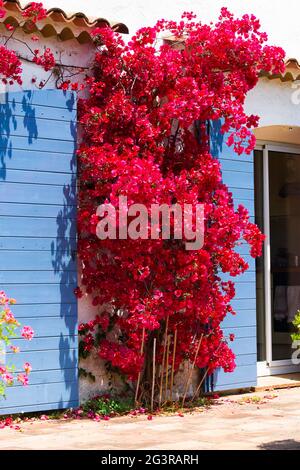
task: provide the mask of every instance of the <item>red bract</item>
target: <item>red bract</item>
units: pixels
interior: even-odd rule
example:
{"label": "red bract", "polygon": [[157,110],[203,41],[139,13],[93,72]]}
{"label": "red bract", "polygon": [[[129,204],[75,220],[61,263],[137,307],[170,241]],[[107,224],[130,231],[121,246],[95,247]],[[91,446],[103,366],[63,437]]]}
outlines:
{"label": "red bract", "polygon": [[[211,156],[206,129],[208,120],[223,119],[222,132],[230,132],[229,143],[237,153],[253,151],[255,141],[250,129],[258,123],[257,116],[247,116],[244,111],[245,95],[256,85],[260,71],[278,72],[283,69],[283,49],[265,45],[267,36],[259,30],[259,21],[251,14],[236,20],[226,9],[222,9],[219,21],[214,25],[198,24],[193,14],[185,13],[180,23],[160,20],[154,28],[142,28],[126,46],[121,37],[110,29],[100,28],[94,31],[97,49],[93,76],[86,79],[91,96],[80,103],[80,117],[83,128],[83,143],[78,151],[80,169],[79,254],[82,264],[82,284],[95,306],[108,305],[103,324],[96,322],[101,334],[94,339],[95,323],[80,326],[81,335],[86,335],[85,348],[97,348],[99,356],[134,381],[142,371],[141,381],[149,384],[149,369],[154,337],[157,341],[156,358],[158,364],[162,363],[165,325],[168,320],[169,349],[173,351],[175,330],[178,338],[174,359],[176,371],[182,362],[189,360],[201,368],[207,368],[210,375],[218,366],[229,372],[235,368],[234,357],[220,326],[227,314],[234,314],[230,304],[235,294],[233,282],[222,282],[220,271],[236,277],[249,267],[235,249],[242,238],[248,243],[252,257],[260,255],[264,237],[255,225],[249,222],[248,210],[241,206],[235,209],[232,195],[222,181],[220,163]],[[99,240],[95,234],[98,221],[97,206],[105,201],[116,206],[120,195],[127,196],[128,204],[141,203],[150,208],[151,204],[203,204],[205,208],[205,244],[199,251],[186,251],[181,240]],[[167,42],[158,47],[155,38],[166,31],[174,38],[180,39],[178,47]]]}
{"label": "red bract", "polygon": [[16,82],[21,85],[22,83],[21,75],[22,71],[21,62],[14,51],[10,51],[4,46],[0,44],[0,75],[4,83]]}
{"label": "red bract", "polygon": [[44,52],[41,55],[38,49],[37,48],[34,52],[33,62],[34,62],[38,65],[39,65],[46,71],[52,70],[55,65],[55,59],[53,54],[50,48],[46,48]]}
{"label": "red bract", "polygon": [[35,23],[38,21],[42,20],[47,17],[47,10],[44,8],[42,3],[35,2],[31,2],[25,9],[22,13],[22,16],[27,19],[29,19]]}

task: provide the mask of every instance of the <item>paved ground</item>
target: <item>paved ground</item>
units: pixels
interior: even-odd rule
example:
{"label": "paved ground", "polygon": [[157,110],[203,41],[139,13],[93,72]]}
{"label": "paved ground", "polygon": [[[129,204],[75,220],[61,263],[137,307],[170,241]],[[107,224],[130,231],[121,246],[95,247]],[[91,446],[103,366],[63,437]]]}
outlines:
{"label": "paved ground", "polygon": [[22,432],[9,429],[0,430],[0,450],[36,449],[104,449],[108,450],[117,449],[177,450],[244,449],[300,449],[300,387],[272,392],[265,392],[222,398],[210,409],[183,416],[173,416],[155,417],[151,422],[144,417],[137,417],[116,418],[107,422],[103,421],[98,423],[89,420],[61,421],[47,421],[22,424]]}

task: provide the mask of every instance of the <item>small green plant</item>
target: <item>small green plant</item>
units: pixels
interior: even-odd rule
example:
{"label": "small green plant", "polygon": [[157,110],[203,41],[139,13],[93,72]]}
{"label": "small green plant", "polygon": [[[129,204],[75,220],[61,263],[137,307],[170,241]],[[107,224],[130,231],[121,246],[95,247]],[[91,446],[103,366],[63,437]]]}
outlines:
{"label": "small green plant", "polygon": [[299,341],[300,339],[300,310],[298,310],[292,323],[295,327],[297,331],[291,334],[291,338],[293,342],[295,341]]}
{"label": "small green plant", "polygon": [[133,409],[134,405],[133,399],[127,398],[123,398],[106,395],[102,395],[89,400],[82,406],[82,410],[86,413],[92,412],[98,415],[102,416],[106,416],[121,415],[129,412]]}

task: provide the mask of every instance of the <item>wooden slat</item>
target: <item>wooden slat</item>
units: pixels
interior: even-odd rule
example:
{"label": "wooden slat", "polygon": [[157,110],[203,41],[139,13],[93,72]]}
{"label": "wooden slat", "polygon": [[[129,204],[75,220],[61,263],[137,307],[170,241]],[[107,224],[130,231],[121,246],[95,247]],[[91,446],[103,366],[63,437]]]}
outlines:
{"label": "wooden slat", "polygon": [[43,251],[36,254],[31,251],[10,251],[0,251],[0,262],[1,270],[14,271],[23,270],[27,271],[38,270],[36,271],[45,270],[50,270],[54,271],[63,269],[67,274],[67,272],[76,270],[76,261],[71,259],[70,258],[70,252],[66,250],[60,253],[54,251],[53,256],[50,251],[46,252]]}
{"label": "wooden slat", "polygon": [[32,106],[29,101],[23,100],[23,103],[19,103],[14,101],[8,101],[4,104],[0,104],[0,114],[5,116],[10,113],[11,113],[15,116],[21,117],[26,119],[29,117],[37,119],[53,120],[60,121],[66,121],[68,122],[75,121],[77,117],[76,108],[69,110],[65,108],[41,105],[36,105]]}
{"label": "wooden slat", "polygon": [[59,214],[57,219],[51,218],[25,217],[1,216],[0,217],[1,232],[2,236],[20,236],[29,237],[37,234],[41,237],[57,237],[61,238],[76,237],[76,227],[72,220],[68,215],[67,209],[66,212],[62,211]]}
{"label": "wooden slat", "polygon": [[3,162],[2,168],[16,170],[39,171],[45,171],[59,173],[75,173],[76,169],[76,160],[74,154],[74,158],[70,158],[70,154],[54,153],[49,145],[49,151],[36,151],[16,149],[11,149],[10,154],[6,156]]}
{"label": "wooden slat", "polygon": [[62,407],[60,404],[67,401],[74,401],[78,400],[78,386],[77,379],[75,376],[73,382],[65,382],[34,385],[30,385],[26,387],[10,387],[8,399],[2,402],[1,405],[0,413],[5,414],[6,407],[10,408],[13,407],[17,407],[22,412],[22,406],[27,406],[44,405],[45,409],[47,409],[46,404],[56,402],[58,409]]}
{"label": "wooden slat", "polygon": [[49,154],[53,152],[56,153],[69,154],[73,156],[76,149],[75,141],[69,140],[65,140],[41,138],[39,136],[36,138],[31,138],[29,140],[28,136],[14,135],[7,136],[9,135],[2,134],[0,137],[0,158],[5,156],[6,160],[9,160],[14,150],[31,151],[38,151],[45,152]]}
{"label": "wooden slat", "polygon": [[17,317],[22,321],[23,318],[32,317],[44,317],[57,316],[66,317],[70,316],[77,317],[77,303],[71,303],[73,304],[65,303],[46,303],[41,305],[33,304],[22,304],[24,305],[16,304],[13,308],[15,313]]}
{"label": "wooden slat", "polygon": [[76,181],[75,175],[70,173],[62,173],[42,171],[23,170],[13,169],[7,169],[5,176],[5,183],[24,183],[39,184],[61,186],[71,185],[75,185]]}
{"label": "wooden slat", "polygon": [[[28,341],[24,339],[18,339],[14,340],[14,344],[20,348],[22,352],[26,352],[30,351],[34,353],[37,351],[59,350],[64,357],[68,357],[68,351],[75,349],[78,345],[78,338],[75,334],[74,336],[68,336],[46,337],[35,337],[32,341]],[[74,320],[70,318],[68,321],[70,322],[70,325],[74,325]],[[32,357],[35,355],[33,353]]]}
{"label": "wooden slat", "polygon": [[62,108],[70,112],[70,114],[73,110],[76,114],[77,107],[76,100],[76,96],[73,92],[65,91],[63,93],[57,90],[44,89],[46,90],[26,90],[20,93],[11,91],[5,94],[4,100],[3,98],[1,102],[4,103],[8,102],[11,103],[20,103],[23,105],[33,105],[47,107],[47,106],[51,107]]}
{"label": "wooden slat", "polygon": [[13,298],[18,299],[18,304],[36,304],[49,303],[62,300],[66,303],[74,303],[76,299],[74,292],[76,285],[68,283],[69,279],[66,277],[65,281],[68,282],[57,284],[38,284],[38,286],[35,284],[6,284],[5,287],[6,291],[10,293]]}
{"label": "wooden slat", "polygon": [[75,199],[74,195],[75,187],[36,184],[18,183],[0,183],[0,202],[17,203],[24,203],[24,202],[32,204],[50,204],[71,206],[75,204]]}
{"label": "wooden slat", "polygon": [[5,216],[37,217],[56,218],[65,211],[69,212],[68,213],[69,217],[76,218],[76,206],[72,206],[52,205],[41,204],[3,203],[0,202],[0,216],[4,215]]}
{"label": "wooden slat", "polygon": [[[69,271],[67,276],[64,275],[65,271],[61,270],[57,272],[48,270],[50,271],[0,271],[0,285],[5,289],[7,284],[11,284],[14,283],[14,285],[23,284],[33,284],[37,285],[44,284],[59,284],[61,285],[65,283],[71,284],[75,286],[77,285],[77,271]],[[35,252],[34,256],[38,256],[39,254]]]}

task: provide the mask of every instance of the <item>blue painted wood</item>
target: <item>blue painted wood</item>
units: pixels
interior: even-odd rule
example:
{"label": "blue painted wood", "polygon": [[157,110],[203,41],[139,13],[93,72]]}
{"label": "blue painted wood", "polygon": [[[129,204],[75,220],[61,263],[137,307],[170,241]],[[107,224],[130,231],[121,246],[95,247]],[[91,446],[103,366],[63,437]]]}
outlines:
{"label": "blue painted wood", "polygon": [[[1,120],[0,131],[0,139],[2,142],[6,142],[7,137],[14,136],[27,136],[29,144],[38,138],[41,139],[60,140],[73,143],[75,138],[72,134],[72,122],[60,121],[56,122],[55,120],[39,119],[32,117],[25,118],[17,116],[12,116],[12,119],[6,120],[7,119]],[[3,115],[3,111],[6,112],[0,105],[0,119]]]}
{"label": "blue painted wood", "polygon": [[223,177],[223,181],[232,189],[234,188],[247,189],[251,190],[253,187],[253,172],[251,173],[243,173],[239,171],[227,171],[223,170],[222,173]]}
{"label": "blue painted wood", "polygon": [[231,160],[227,159],[219,158],[219,161],[221,164],[223,171],[232,171],[244,173],[249,173],[251,174],[253,170],[253,164],[252,159],[248,161],[243,161],[235,158]]}
{"label": "blue painted wood", "polygon": [[13,150],[17,150],[28,151],[26,150],[44,152],[49,154],[53,152],[54,153],[70,154],[73,156],[72,158],[74,161],[74,152],[76,148],[74,141],[69,140],[67,141],[63,140],[47,139],[45,138],[43,139],[39,137],[33,139],[31,138],[29,143],[29,138],[27,137],[16,135],[6,135],[2,134],[0,140],[0,157],[7,156],[9,160],[12,156]]}
{"label": "blue painted wood", "polygon": [[21,319],[29,317],[42,317],[59,316],[64,317],[73,316],[77,317],[77,303],[63,303],[47,303],[38,305],[36,304],[20,304],[14,305],[14,311],[17,317]]}
{"label": "blue painted wood", "polygon": [[236,204],[239,204],[241,200],[249,201],[254,202],[254,190],[249,189],[245,188],[230,188],[230,193],[231,191],[232,195],[236,202]]}
{"label": "blue painted wood", "polygon": [[[57,410],[57,402],[53,403],[49,403],[40,405],[36,404],[32,405],[22,405],[21,410],[20,412],[20,406],[10,407],[4,407],[3,405],[3,414],[15,414],[35,412],[46,411],[44,410],[50,411]],[[77,399],[74,401],[60,401],[60,409],[70,408],[74,408],[78,405],[78,401]],[[6,404],[5,400],[3,403]]]}
{"label": "blue painted wood", "polygon": [[[255,386],[257,378],[256,349],[256,293],[255,260],[249,256],[248,244],[244,243],[235,249],[249,263],[249,271],[243,275],[232,279],[235,283],[236,289],[236,297],[231,303],[237,315],[228,315],[223,323],[224,333],[228,338],[230,333],[235,333],[235,340],[229,343],[236,357],[237,367],[233,373],[226,373],[222,370],[217,371],[214,378],[214,385],[216,390],[224,390],[251,386]],[[253,222],[254,215],[254,175],[253,154],[237,156],[231,147],[227,147],[227,135],[223,136],[220,131],[221,121],[212,121],[210,125],[211,147],[212,154],[220,161],[223,181],[232,193],[236,208],[240,203],[248,209]],[[225,274],[221,274],[222,279],[229,280],[229,276]]]}
{"label": "blue painted wood", "polygon": [[236,356],[236,364],[239,368],[239,366],[253,365],[253,364],[256,360],[256,353],[252,354],[248,354],[240,355]]}
{"label": "blue painted wood", "polygon": [[[67,383],[73,381],[74,374],[76,374],[76,369],[57,369],[55,370],[40,370],[37,372],[32,372],[30,376],[30,385],[37,385],[55,383],[63,383],[63,382]],[[22,385],[17,383],[15,387],[22,387]],[[20,389],[20,393],[22,393],[21,391]],[[57,366],[60,367],[60,365]]]}
{"label": "blue painted wood", "polygon": [[12,297],[16,299],[21,299],[22,304],[39,304],[58,301],[57,299],[63,298],[66,303],[72,303],[76,302],[76,298],[74,294],[74,289],[77,284],[73,284],[69,282],[69,278],[67,276],[64,283],[63,281],[59,284],[42,284],[38,283],[38,287],[36,284],[6,284],[5,287],[6,291],[9,292]]}
{"label": "blue painted wood", "polygon": [[255,310],[256,308],[256,299],[236,299],[236,298],[231,301],[232,308],[233,307],[236,311],[251,310]]}
{"label": "blue painted wood", "polygon": [[[33,284],[37,285],[44,284],[54,284],[63,283],[64,279],[64,270],[56,272],[52,270],[53,271],[0,271],[0,285],[4,287],[8,284],[14,283],[14,285],[23,284]],[[71,284],[75,286],[78,284],[77,275],[77,271],[69,271],[66,281]]]}
{"label": "blue painted wood", "polygon": [[[255,282],[255,271],[251,270],[248,270],[239,276],[234,280],[235,284],[238,284],[247,282],[251,283]],[[223,282],[224,281],[233,280],[233,279],[229,274],[225,273],[220,273],[219,275]]]}
{"label": "blue painted wood", "polygon": [[41,119],[72,122],[76,120],[76,109],[74,108],[70,110],[63,108],[55,107],[47,105],[35,105],[30,110],[30,114],[27,109],[31,106],[30,102],[20,103],[12,100],[0,105],[0,112],[5,113],[5,109],[8,107],[13,109],[14,116],[24,117],[22,118],[28,119],[29,117],[37,119]]}
{"label": "blue painted wood", "polygon": [[14,308],[14,313],[23,325],[31,325],[35,331],[35,337],[29,342],[20,337],[20,330],[14,344],[22,349],[19,355],[7,354],[7,361],[15,362],[17,371],[21,370],[23,362],[31,362],[33,369],[30,384],[27,388],[17,385],[8,389],[7,400],[0,402],[0,414],[56,409],[78,405],[78,363],[77,302],[74,293],[77,281],[76,242],[76,133],[77,123],[75,94],[56,90],[7,93],[0,105],[0,282],[9,296],[16,298],[18,303]]}
{"label": "blue painted wood", "polygon": [[27,387],[21,387],[17,386],[9,388],[9,394],[7,400],[1,402],[1,410],[2,414],[5,414],[5,407],[18,407],[20,412],[22,411],[22,407],[25,406],[44,405],[44,409],[48,409],[46,404],[55,402],[57,404],[56,408],[61,410],[62,406],[61,403],[68,401],[76,402],[78,399],[78,385],[77,381],[67,382],[64,382],[57,383],[51,383],[36,385],[30,385]]}
{"label": "blue painted wood", "polygon": [[[57,173],[63,172],[64,173],[75,173],[76,167],[75,163],[75,158],[70,158],[70,154],[55,153],[52,151],[52,147],[49,146],[49,151],[39,151],[15,149],[12,148],[10,153],[9,158],[5,159],[5,163],[6,169],[21,169],[29,171],[49,171]],[[1,156],[1,149],[0,154]]]}
{"label": "blue painted wood", "polygon": [[222,390],[238,388],[252,386],[256,386],[256,379],[252,378],[257,376],[257,370],[256,357],[257,356],[253,355],[253,363],[248,365],[238,365],[234,371],[230,373],[227,373],[220,369],[216,372],[215,385],[215,390]]}
{"label": "blue painted wood", "polygon": [[[218,387],[218,391],[227,391],[231,390],[236,393],[239,390],[244,391],[245,389],[254,390],[253,387],[253,382],[251,381],[247,382],[239,382],[228,385],[219,385]],[[252,375],[254,372],[255,371],[252,371]]]}
{"label": "blue painted wood", "polygon": [[[75,335],[73,336],[44,337],[38,337],[38,336],[31,341],[30,342],[23,339],[16,339],[14,342],[15,345],[19,347],[23,352],[30,351],[35,353],[37,351],[58,350],[63,352],[63,356],[67,357],[70,350],[77,348],[78,344],[78,337]],[[71,328],[74,329],[74,326],[76,317],[71,319],[65,317]],[[70,368],[72,368],[73,364],[69,363]],[[34,354],[31,355],[34,357]]]}
{"label": "blue painted wood", "polygon": [[17,92],[10,92],[6,93],[5,100],[3,101],[11,103],[14,107],[15,103],[20,103],[24,106],[29,106],[33,105],[46,107],[45,106],[60,108],[62,108],[70,113],[74,112],[74,119],[76,119],[76,109],[77,111],[76,95],[73,93],[68,91],[60,92],[56,90],[26,90],[21,93]]}
{"label": "blue painted wood", "polygon": [[58,236],[63,237],[76,237],[76,226],[73,224],[71,219],[64,216],[64,210],[58,213],[57,219],[51,218],[25,217],[1,216],[0,217],[1,232],[2,236],[20,236],[29,237],[37,234],[41,237],[54,237]]}
{"label": "blue painted wood", "polygon": [[[34,355],[29,351],[23,353],[22,356],[10,353],[7,356],[7,361],[15,365],[17,372],[21,372],[23,368],[24,361],[31,362],[33,369],[32,373],[36,378],[34,383],[39,383],[37,378],[45,376],[44,372],[46,371],[49,373],[52,371],[60,371],[61,375],[56,374],[51,377],[56,377],[56,380],[51,380],[51,382],[59,382],[63,381],[63,377],[64,371],[73,371],[73,368],[67,369],[62,368],[62,353],[58,348],[57,350],[41,351],[36,351]],[[70,354],[76,354],[76,350],[70,350]],[[73,376],[70,376],[70,381],[73,381]],[[30,384],[34,384],[32,380],[30,380]],[[61,376],[60,380],[57,379]]]}
{"label": "blue painted wood", "polygon": [[[19,203],[0,203],[0,216],[4,215],[5,216],[38,217],[47,217],[57,218],[65,209],[63,206],[55,205],[25,204]],[[69,215],[76,218],[76,206],[68,206],[68,212],[72,212],[74,213]],[[0,242],[1,245],[1,239]]]}
{"label": "blue painted wood", "polygon": [[243,309],[237,309],[236,314],[235,316],[231,314],[226,317],[223,322],[223,327],[226,328],[230,328],[231,330],[237,326],[235,325],[239,325],[239,327],[248,327],[252,326],[256,327],[256,310],[254,309],[250,310],[252,309],[246,310],[248,309],[241,310]]}
{"label": "blue painted wood", "polygon": [[52,185],[58,186],[75,185],[75,175],[68,173],[64,173],[41,171],[10,169],[6,169],[5,181],[8,183],[24,183]]}
{"label": "blue painted wood", "polygon": [[256,336],[256,327],[255,325],[251,326],[244,326],[246,325],[241,326],[241,325],[237,327],[234,325],[231,327],[225,327],[225,325],[224,324],[223,329],[224,333],[227,338],[231,332],[235,335],[235,338],[247,338],[251,337]]}
{"label": "blue painted wood", "polygon": [[17,183],[0,184],[0,202],[17,203],[46,204],[66,205],[68,207],[74,205],[74,197],[75,185],[70,187],[37,184]]}
{"label": "blue painted wood", "polygon": [[55,247],[56,240],[52,240],[53,251],[51,251],[51,243],[49,252],[43,251],[36,254],[32,251],[0,251],[0,265],[2,270],[14,271],[21,270],[38,270],[36,271],[45,270],[50,270],[55,272],[61,270],[66,273],[67,272],[76,270],[76,260],[71,258],[71,252],[63,248],[61,252]]}
{"label": "blue painted wood", "polygon": [[[0,237],[0,250],[21,251],[23,250],[28,251],[52,251],[53,243],[53,238],[49,237],[35,238],[37,237]],[[59,247],[66,250],[70,249],[75,250],[76,248],[76,238],[63,238],[61,237],[56,239],[59,240]],[[1,271],[1,265],[0,268]]]}

